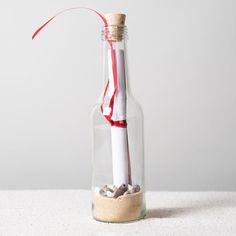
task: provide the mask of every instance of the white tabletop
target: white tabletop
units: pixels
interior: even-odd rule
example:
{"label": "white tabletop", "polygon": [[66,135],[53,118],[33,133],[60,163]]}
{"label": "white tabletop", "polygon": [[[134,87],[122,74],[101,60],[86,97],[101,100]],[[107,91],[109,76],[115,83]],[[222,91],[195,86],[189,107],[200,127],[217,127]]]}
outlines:
{"label": "white tabletop", "polygon": [[91,216],[91,199],[90,192],[85,190],[40,190],[30,191],[0,191],[0,236],[16,236],[20,235],[25,236],[49,236],[53,235],[58,236],[62,235],[81,236],[101,236],[107,235],[112,236],[136,236],[140,235],[145,236],[158,235],[162,236],[167,235],[178,235],[183,236],[187,235],[216,236],[231,236],[236,235],[236,192],[147,192],[146,197],[148,212],[146,219],[132,223],[114,224],[103,223],[95,221]]}

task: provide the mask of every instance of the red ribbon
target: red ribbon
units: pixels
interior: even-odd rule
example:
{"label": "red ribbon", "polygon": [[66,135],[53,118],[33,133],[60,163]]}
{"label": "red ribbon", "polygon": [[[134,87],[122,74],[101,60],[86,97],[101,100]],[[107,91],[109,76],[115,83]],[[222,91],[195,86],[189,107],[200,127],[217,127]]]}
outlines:
{"label": "red ribbon", "polygon": [[93,9],[86,7],[71,7],[73,8],[68,8],[63,10],[59,12],[55,15],[52,17],[36,30],[32,36],[32,41],[42,29],[55,18],[59,15],[68,11],[80,9],[83,9],[91,11],[95,13],[101,18],[104,23],[105,26],[107,26],[107,20],[101,15],[103,14],[101,14],[97,11]]}
{"label": "red ribbon", "polygon": [[[104,115],[104,116],[112,126],[114,126],[122,128],[126,128],[127,126],[127,121],[125,120],[115,121],[111,119],[113,112],[114,104],[114,100],[117,93],[118,84],[117,75],[116,56],[115,50],[113,48],[112,40],[110,39],[108,30],[105,30],[105,36],[110,46],[111,50],[112,68],[114,84],[114,91],[112,95],[109,103],[110,113],[109,115]],[[99,12],[93,9],[86,7],[74,7],[66,9],[65,9],[59,12],[48,20],[41,26],[36,30],[32,36],[32,40],[38,35],[41,30],[45,27],[55,18],[59,15],[68,11],[80,9],[83,9],[91,11],[95,13],[101,18],[103,22],[105,27],[108,26],[107,21]],[[109,79],[106,84],[102,100],[102,103],[100,107],[103,114],[103,107],[105,98],[109,85]]]}

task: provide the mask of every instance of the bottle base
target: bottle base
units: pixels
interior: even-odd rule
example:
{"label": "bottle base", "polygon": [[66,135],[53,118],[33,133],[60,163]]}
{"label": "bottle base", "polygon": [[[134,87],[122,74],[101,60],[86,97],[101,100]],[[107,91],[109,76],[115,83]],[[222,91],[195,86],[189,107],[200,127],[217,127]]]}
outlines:
{"label": "bottle base", "polygon": [[93,205],[93,218],[98,221],[112,223],[122,223],[134,221],[142,219],[145,217],[145,206],[144,201],[143,192],[136,192],[138,193],[134,193],[120,196],[117,198],[110,198],[98,195],[94,196]]}

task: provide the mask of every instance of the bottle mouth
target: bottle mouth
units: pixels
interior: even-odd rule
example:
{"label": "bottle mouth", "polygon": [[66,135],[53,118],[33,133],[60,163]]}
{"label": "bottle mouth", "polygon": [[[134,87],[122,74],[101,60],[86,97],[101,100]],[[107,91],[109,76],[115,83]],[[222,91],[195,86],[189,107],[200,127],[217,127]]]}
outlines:
{"label": "bottle mouth", "polygon": [[103,27],[101,36],[102,40],[109,40],[114,42],[118,42],[123,40],[126,39],[127,39],[127,27],[124,25],[110,25]]}

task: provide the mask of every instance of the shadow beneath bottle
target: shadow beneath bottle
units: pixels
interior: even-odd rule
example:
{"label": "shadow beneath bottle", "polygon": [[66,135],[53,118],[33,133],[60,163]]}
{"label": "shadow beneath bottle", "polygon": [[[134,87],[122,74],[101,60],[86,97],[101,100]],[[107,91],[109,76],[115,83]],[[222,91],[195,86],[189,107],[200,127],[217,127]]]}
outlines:
{"label": "shadow beneath bottle", "polygon": [[146,215],[146,219],[155,218],[173,218],[182,217],[188,215],[193,215],[194,213],[210,211],[215,211],[216,209],[230,207],[236,207],[236,196],[235,194],[235,198],[222,197],[214,200],[204,199],[193,201],[188,202],[190,203],[184,203],[183,206],[179,207],[173,207],[159,208],[147,209]]}
{"label": "shadow beneath bottle", "polygon": [[146,218],[146,219],[151,218],[172,218],[177,216],[184,212],[184,208],[159,208],[157,209],[147,209]]}

